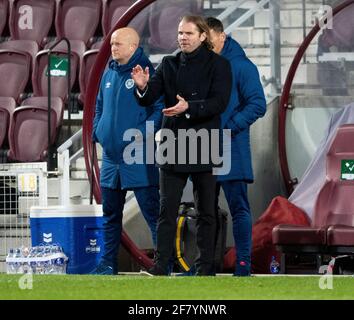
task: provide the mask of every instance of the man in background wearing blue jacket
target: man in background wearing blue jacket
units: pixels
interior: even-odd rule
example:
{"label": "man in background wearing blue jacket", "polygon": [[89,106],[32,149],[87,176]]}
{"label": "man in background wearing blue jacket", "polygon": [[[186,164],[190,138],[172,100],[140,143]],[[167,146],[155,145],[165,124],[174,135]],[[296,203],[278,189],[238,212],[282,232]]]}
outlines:
{"label": "man in background wearing blue jacket", "polygon": [[159,192],[158,185],[159,177],[158,168],[153,164],[129,164],[123,159],[124,149],[131,142],[123,141],[124,133],[129,129],[138,129],[143,135],[140,139],[146,151],[147,133],[145,129],[146,121],[154,121],[154,132],[149,133],[153,135],[161,126],[163,104],[158,102],[154,105],[146,108],[140,108],[133,94],[135,87],[130,75],[132,68],[138,64],[148,68],[153,72],[154,68],[139,45],[139,36],[133,28],[123,28],[115,31],[111,37],[111,44],[112,60],[102,77],[99,91],[96,101],[96,111],[93,126],[93,140],[100,143],[103,149],[103,158],[100,176],[100,184],[102,195],[104,226],[104,251],[100,263],[91,274],[116,274],[118,270],[117,261],[117,256],[121,238],[123,210],[127,190],[133,190],[142,213],[151,231],[154,245],[156,245],[156,226],[159,213]]}
{"label": "man in background wearing blue jacket", "polygon": [[229,104],[226,110],[221,117],[221,128],[231,130],[231,171],[226,175],[221,175],[217,177],[219,182],[217,194],[219,194],[221,184],[223,188],[233,221],[233,232],[236,250],[236,267],[234,275],[239,276],[250,276],[251,268],[252,226],[252,218],[247,193],[247,183],[252,183],[254,179],[252,169],[250,143],[250,134],[249,129],[251,124],[264,115],[266,111],[266,102],[257,67],[247,58],[244,51],[236,41],[224,33],[223,25],[221,21],[212,17],[206,19],[209,27],[214,51],[229,60],[232,68],[233,80],[233,84]]}

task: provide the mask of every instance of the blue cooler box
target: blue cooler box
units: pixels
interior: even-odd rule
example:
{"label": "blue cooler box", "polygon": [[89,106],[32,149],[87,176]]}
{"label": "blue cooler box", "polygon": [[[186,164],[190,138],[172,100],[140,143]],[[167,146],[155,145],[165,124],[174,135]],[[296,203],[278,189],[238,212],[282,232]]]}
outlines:
{"label": "blue cooler box", "polygon": [[103,248],[103,228],[102,205],[70,205],[66,206],[31,207],[30,214],[30,221],[32,246],[36,246],[42,244],[48,245],[53,244],[59,244],[68,258],[67,273],[72,274],[84,274],[88,273],[96,267],[102,254]]}

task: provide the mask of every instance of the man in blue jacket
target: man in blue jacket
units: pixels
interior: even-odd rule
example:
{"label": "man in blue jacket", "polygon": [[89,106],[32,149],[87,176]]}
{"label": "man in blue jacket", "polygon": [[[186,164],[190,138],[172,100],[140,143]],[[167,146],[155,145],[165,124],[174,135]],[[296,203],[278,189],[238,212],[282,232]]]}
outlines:
{"label": "man in blue jacket", "polygon": [[[123,209],[127,190],[133,190],[142,213],[151,231],[154,245],[156,245],[156,226],[159,213],[159,191],[158,184],[159,176],[158,169],[154,164],[136,163],[131,164],[126,162],[124,150],[131,141],[125,141],[124,134],[130,129],[138,129],[143,135],[137,135],[133,142],[140,143],[142,147],[146,147],[147,139],[153,139],[155,133],[161,125],[163,105],[159,101],[148,108],[140,108],[133,94],[135,86],[130,74],[132,68],[138,64],[143,65],[153,71],[153,66],[139,46],[139,36],[133,28],[123,28],[115,31],[111,37],[111,44],[112,60],[102,77],[99,91],[96,101],[96,111],[93,126],[93,140],[99,142],[103,149],[103,158],[101,170],[100,183],[102,196],[104,223],[104,251],[100,264],[90,273],[97,274],[117,274],[117,256],[121,238]],[[146,132],[146,121],[153,121],[153,130]]]}
{"label": "man in blue jacket", "polygon": [[252,226],[252,218],[247,193],[247,184],[254,181],[252,169],[250,143],[250,125],[265,114],[266,110],[266,102],[257,67],[247,58],[244,51],[236,41],[224,33],[223,25],[221,21],[212,17],[206,19],[209,27],[214,51],[229,60],[232,68],[233,84],[230,100],[227,108],[221,117],[221,128],[231,130],[231,169],[228,174],[218,176],[219,184],[217,194],[219,194],[221,184],[223,188],[233,221],[233,232],[236,250],[236,267],[234,275],[239,276],[250,276],[251,266]]}

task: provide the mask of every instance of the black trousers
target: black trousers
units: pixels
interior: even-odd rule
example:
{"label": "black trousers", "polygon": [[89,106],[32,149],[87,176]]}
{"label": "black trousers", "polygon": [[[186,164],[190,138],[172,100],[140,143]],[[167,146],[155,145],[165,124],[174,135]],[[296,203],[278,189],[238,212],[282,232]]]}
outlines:
{"label": "black trousers", "polygon": [[189,176],[192,177],[194,198],[197,211],[197,243],[199,250],[199,255],[196,262],[197,273],[203,275],[211,275],[215,273],[214,259],[216,228],[215,198],[216,184],[216,178],[211,172],[183,173],[171,171],[172,170],[161,169],[160,174],[160,212],[157,229],[157,242],[156,263],[165,270],[167,270],[169,260],[173,253],[176,233],[176,221],[178,214],[178,210],[185,185]]}

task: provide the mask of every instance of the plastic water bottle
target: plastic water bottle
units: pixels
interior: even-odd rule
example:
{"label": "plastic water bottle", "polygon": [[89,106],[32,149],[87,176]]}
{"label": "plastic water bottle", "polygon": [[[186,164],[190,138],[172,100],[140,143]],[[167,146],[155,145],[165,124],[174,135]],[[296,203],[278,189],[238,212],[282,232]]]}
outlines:
{"label": "plastic water bottle", "polygon": [[36,265],[36,273],[39,274],[44,274],[44,262],[42,258],[43,258],[44,254],[44,250],[43,246],[39,246],[37,249],[36,260],[37,258]]}
{"label": "plastic water bottle", "polygon": [[54,256],[56,251],[55,247],[57,247],[54,245],[49,245],[51,246],[47,246],[45,250],[46,254],[46,259],[47,257],[46,264],[46,273],[49,274],[56,274],[55,263],[55,259],[52,257]]}
{"label": "plastic water bottle", "polygon": [[65,274],[66,272],[66,265],[65,256],[61,247],[58,246],[56,251],[60,254],[55,260],[55,265],[56,273],[59,274]]}
{"label": "plastic water bottle", "polygon": [[27,247],[21,247],[22,257],[22,269],[23,273],[32,273],[32,268],[31,268],[29,259],[30,249]]}
{"label": "plastic water bottle", "polygon": [[51,261],[50,257],[51,253],[50,246],[45,246],[44,248],[44,252],[43,257],[44,255],[45,261],[43,263],[44,268],[44,272],[45,274],[49,274],[51,270]]}
{"label": "plastic water bottle", "polygon": [[37,247],[32,247],[30,250],[28,257],[30,266],[33,274],[37,273],[36,272],[37,263],[36,261],[37,251]]}
{"label": "plastic water bottle", "polygon": [[[16,273],[16,269],[15,264],[13,261],[6,261],[7,274],[14,274]],[[11,248],[8,253],[7,258],[11,259],[14,258],[14,250],[15,249]]]}
{"label": "plastic water bottle", "polygon": [[23,257],[22,254],[22,252],[20,248],[17,248],[14,254],[14,257],[17,261],[14,262],[14,265],[15,273],[20,274],[24,273],[23,272],[23,262],[21,261]]}
{"label": "plastic water bottle", "polygon": [[276,261],[275,256],[272,256],[272,259],[270,265],[270,273],[273,274],[279,274],[280,272],[280,266],[279,262]]}

